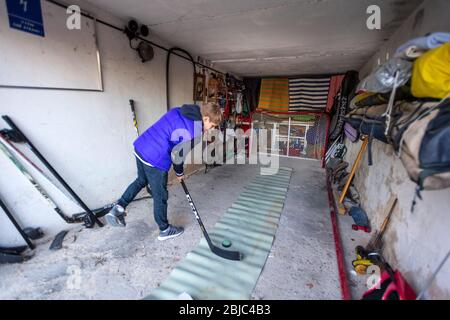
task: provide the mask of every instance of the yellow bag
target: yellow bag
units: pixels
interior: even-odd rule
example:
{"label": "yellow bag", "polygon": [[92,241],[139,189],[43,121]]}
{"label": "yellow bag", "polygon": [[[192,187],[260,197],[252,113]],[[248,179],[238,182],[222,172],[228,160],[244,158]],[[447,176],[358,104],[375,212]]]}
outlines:
{"label": "yellow bag", "polygon": [[414,64],[412,80],[412,86],[411,90],[413,95],[418,98],[435,98],[442,99],[446,97],[450,94],[450,41],[448,43],[429,51],[416,60]]}

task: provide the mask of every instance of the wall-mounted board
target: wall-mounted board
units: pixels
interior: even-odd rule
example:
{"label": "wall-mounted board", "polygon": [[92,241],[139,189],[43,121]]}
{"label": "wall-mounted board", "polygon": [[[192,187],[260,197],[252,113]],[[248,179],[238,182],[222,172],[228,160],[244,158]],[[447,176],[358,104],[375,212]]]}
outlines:
{"label": "wall-mounted board", "polygon": [[[10,20],[5,0],[1,0],[0,5],[0,87],[19,88],[58,89],[74,90],[103,91],[100,57],[96,37],[96,21],[81,15],[81,29],[69,30],[65,24],[69,16],[64,8],[44,0],[41,1],[41,5],[43,21],[44,36],[23,31],[10,27]],[[22,2],[20,0],[7,0],[12,1]]]}

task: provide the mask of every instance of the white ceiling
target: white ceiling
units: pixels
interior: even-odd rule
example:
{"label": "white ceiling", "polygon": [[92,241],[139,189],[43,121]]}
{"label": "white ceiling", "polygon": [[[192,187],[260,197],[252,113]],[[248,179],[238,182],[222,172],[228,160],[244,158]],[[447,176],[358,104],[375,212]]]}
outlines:
{"label": "white ceiling", "polygon": [[[92,4],[124,19],[135,18],[141,23],[149,25],[153,33],[173,44],[214,62],[215,66],[237,75],[254,76],[338,73],[351,69],[358,69],[374,54],[376,50],[401,24],[423,0],[149,0],[87,0]],[[366,8],[374,3],[381,7],[382,19],[382,30],[369,31],[366,26],[367,15]]]}

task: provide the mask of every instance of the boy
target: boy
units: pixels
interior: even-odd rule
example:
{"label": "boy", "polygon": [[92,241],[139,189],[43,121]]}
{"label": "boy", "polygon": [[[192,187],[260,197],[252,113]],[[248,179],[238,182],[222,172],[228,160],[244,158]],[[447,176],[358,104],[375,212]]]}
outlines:
{"label": "boy", "polygon": [[[134,145],[138,177],[127,189],[118,202],[105,217],[110,225],[118,227],[125,227],[125,209],[145,186],[149,185],[152,193],[154,205],[154,218],[160,229],[158,240],[162,241],[179,236],[184,232],[183,228],[170,225],[167,218],[167,210],[168,192],[167,188],[168,172],[172,164],[179,183],[184,179],[183,163],[188,151],[192,150],[196,144],[202,141],[202,133],[216,127],[221,123],[222,115],[220,107],[215,104],[202,104],[201,106],[193,105],[184,105],[180,108],[174,108],[167,113],[136,140]],[[172,155],[175,151],[178,158],[172,161]]]}

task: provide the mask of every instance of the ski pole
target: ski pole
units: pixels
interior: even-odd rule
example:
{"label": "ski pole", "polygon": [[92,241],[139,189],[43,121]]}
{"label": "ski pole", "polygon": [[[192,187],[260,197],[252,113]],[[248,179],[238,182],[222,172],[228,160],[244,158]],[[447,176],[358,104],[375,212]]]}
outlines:
{"label": "ski pole", "polygon": [[98,219],[94,214],[76,193],[58,173],[32,143],[8,116],[2,116],[5,122],[15,131],[21,136],[31,150],[47,168],[64,187],[86,212],[90,219],[90,223],[85,226],[87,227],[93,227],[96,222],[99,227],[105,226]]}

